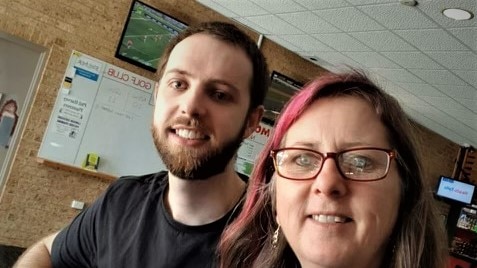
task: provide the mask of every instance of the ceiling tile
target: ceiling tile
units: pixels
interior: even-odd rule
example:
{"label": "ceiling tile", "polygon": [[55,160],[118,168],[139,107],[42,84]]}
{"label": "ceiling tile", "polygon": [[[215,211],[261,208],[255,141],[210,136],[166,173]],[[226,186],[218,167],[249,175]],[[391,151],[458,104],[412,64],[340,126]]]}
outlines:
{"label": "ceiling tile", "polygon": [[477,71],[477,54],[470,52],[452,51],[454,52],[426,52],[426,54],[438,62],[442,65],[450,69],[457,70],[462,70]]}
{"label": "ceiling tile", "polygon": [[477,92],[475,88],[468,86],[447,85],[435,85],[436,89],[437,88],[448,96],[455,98],[461,98],[477,100]]}
{"label": "ceiling tile", "polygon": [[399,99],[402,101],[407,105],[414,108],[420,110],[418,111],[422,111],[431,107],[431,105],[415,95],[416,94],[405,94],[399,96],[403,96]]}
{"label": "ceiling tile", "polygon": [[327,33],[340,32],[340,30],[319,17],[310,11],[305,12],[281,14],[276,15],[285,21],[286,21],[292,25],[302,30],[303,32],[311,34],[316,33]]}
{"label": "ceiling tile", "polygon": [[306,10],[304,7],[292,1],[286,1],[266,0],[251,0],[252,2],[266,10],[272,14],[283,13],[294,12]]}
{"label": "ceiling tile", "polygon": [[422,80],[421,80],[408,71],[404,69],[384,69],[370,68],[370,70],[379,74],[383,76],[387,79],[393,82],[399,82],[418,83],[422,83]]}
{"label": "ceiling tile", "polygon": [[467,48],[460,43],[456,38],[447,33],[441,29],[427,29],[425,30],[397,30],[394,32],[402,37],[407,41],[412,44],[420,50],[428,51],[439,50],[466,50]]}
{"label": "ceiling tile", "polygon": [[375,50],[380,51],[414,51],[417,49],[405,41],[400,37],[388,31],[371,31],[369,32],[356,32],[349,34]]}
{"label": "ceiling tile", "polygon": [[[431,114],[426,116],[421,113],[417,111],[411,114],[411,118],[421,125],[433,130],[435,132],[458,144],[470,143],[470,139],[468,137],[464,137],[458,133],[455,129],[453,130],[447,127],[444,122],[437,122],[432,119],[439,116]],[[406,112],[413,108],[406,107]]]}
{"label": "ceiling tile", "polygon": [[309,61],[314,64],[316,64],[323,68],[332,72],[337,72],[337,68],[332,64],[314,55],[312,54],[314,53],[303,51],[297,51],[296,53],[303,58]]}
{"label": "ceiling tile", "polygon": [[453,70],[454,73],[460,77],[465,81],[471,85],[477,90],[477,71],[459,70]]}
{"label": "ceiling tile", "polygon": [[198,0],[198,2],[212,9],[225,16],[233,18],[236,17],[240,16],[239,15],[226,8],[219,4],[218,4],[211,0]]}
{"label": "ceiling tile", "polygon": [[249,16],[264,15],[269,13],[264,9],[252,2],[247,0],[236,1],[222,0],[214,0],[214,2],[218,4],[236,14],[240,16]]}
{"label": "ceiling tile", "polygon": [[452,28],[477,26],[477,21],[475,18],[471,20],[459,21],[453,20],[446,17],[442,14],[442,10],[446,8],[453,8],[457,7],[473,12],[474,16],[477,15],[477,5],[475,0],[438,0],[440,1],[432,0],[428,0],[426,1],[419,1],[419,5],[417,7],[437,23],[445,27]]}
{"label": "ceiling tile", "polygon": [[357,8],[350,7],[348,8],[343,8],[323,10],[314,11],[314,13],[327,21],[338,28],[344,31],[368,31],[383,30],[384,28],[379,24],[368,16],[357,9]]}
{"label": "ceiling tile", "polygon": [[[391,94],[400,100],[406,100],[411,98],[415,98],[415,93],[412,93],[413,91],[407,88],[400,83],[398,82],[389,82],[391,81],[385,80],[388,81],[387,83],[379,82],[379,84],[384,90],[390,94]],[[383,76],[378,76],[381,77]]]}
{"label": "ceiling tile", "polygon": [[[458,133],[466,133],[465,138],[475,139],[476,136],[472,137],[477,132],[472,128],[463,123],[456,117],[450,114],[443,112],[440,110],[433,107],[433,108],[421,110],[420,111],[423,115],[427,117],[432,118],[437,122],[448,128],[453,130]],[[438,120],[435,119],[438,118]]]}
{"label": "ceiling tile", "polygon": [[293,45],[289,42],[285,40],[280,36],[272,35],[268,35],[265,37],[284,47],[288,49],[289,50],[294,51],[298,51],[299,49],[299,48]]}
{"label": "ceiling tile", "polygon": [[463,81],[463,80],[456,76],[454,74],[447,70],[429,70],[419,69],[415,69],[413,70],[409,70],[412,72],[423,80],[432,85],[459,85],[463,86],[467,84]]}
{"label": "ceiling tile", "polygon": [[425,29],[436,28],[439,26],[431,20],[426,17],[419,14],[419,10],[417,8],[404,5],[400,4],[399,1],[394,1],[393,3],[380,5],[372,5],[359,7],[360,10],[383,25],[389,29]]}
{"label": "ceiling tile", "polygon": [[290,42],[290,43],[296,47],[300,48],[300,51],[311,51],[309,52],[318,51],[333,51],[333,49],[320,42],[316,39],[308,35],[281,35],[280,37],[286,41]]}
{"label": "ceiling tile", "polygon": [[427,84],[419,83],[407,83],[397,82],[399,83],[395,83],[400,86],[406,90],[410,92],[416,96],[426,96],[441,97],[445,97],[447,96],[434,87],[431,86]]}
{"label": "ceiling tile", "polygon": [[319,52],[312,54],[317,58],[323,60],[338,67],[342,67],[346,65],[347,65],[358,68],[363,68],[363,66],[355,61],[338,52]]}
{"label": "ceiling tile", "polygon": [[472,111],[477,114],[477,100],[473,99],[455,98],[455,100],[471,110]]}
{"label": "ceiling tile", "polygon": [[420,52],[412,52],[381,52],[381,54],[403,67],[413,69],[443,69],[443,67],[430,58],[424,54]]}
{"label": "ceiling tile", "polygon": [[[375,0],[348,0],[346,1],[354,5],[366,5],[375,4],[378,2]],[[397,0],[380,0],[379,3],[394,2]]]}
{"label": "ceiling tile", "polygon": [[[474,114],[473,118],[469,118],[470,112],[467,110],[448,109],[444,111],[446,113],[457,121],[464,123],[466,125],[462,127],[464,128],[468,128],[477,131],[477,115]],[[473,121],[472,123],[470,122]]]}
{"label": "ceiling tile", "polygon": [[[471,49],[475,51],[477,51],[477,27],[473,27],[475,28],[467,28],[453,29],[449,29],[449,30],[453,35],[459,39]],[[477,6],[477,1],[476,4]]]}
{"label": "ceiling tile", "polygon": [[370,51],[370,49],[362,43],[353,38],[347,34],[343,33],[335,33],[331,34],[313,34],[312,36],[329,46],[336,50],[341,51]]}
{"label": "ceiling tile", "polygon": [[477,115],[473,118],[462,118],[461,116],[460,121],[462,122],[470,128],[476,131],[477,133]]}
{"label": "ceiling tile", "polygon": [[342,0],[318,0],[320,1],[312,0],[294,0],[294,2],[296,2],[310,10],[328,9],[331,8],[344,7],[349,5],[346,1]]}
{"label": "ceiling tile", "polygon": [[429,97],[429,96],[425,98],[425,101],[431,104],[435,107],[445,112],[445,111],[450,110],[456,111],[457,110],[461,111],[468,112],[468,111],[467,107],[466,107],[452,99],[453,98],[437,97]]}
{"label": "ceiling tile", "polygon": [[249,28],[253,31],[257,32],[258,33],[263,34],[267,33],[267,31],[249,20],[247,18],[241,17],[237,17],[239,18],[234,18],[234,21],[236,21],[243,25],[244,25]]}
{"label": "ceiling tile", "polygon": [[266,34],[302,34],[303,32],[297,28],[286,22],[278,17],[274,15],[265,15],[263,16],[259,16],[247,17],[248,20],[262,28],[266,30]]}
{"label": "ceiling tile", "polygon": [[369,68],[399,68],[399,66],[395,64],[395,63],[384,57],[378,53],[374,52],[343,52],[343,54],[349,57],[355,61],[359,62],[365,66]]}

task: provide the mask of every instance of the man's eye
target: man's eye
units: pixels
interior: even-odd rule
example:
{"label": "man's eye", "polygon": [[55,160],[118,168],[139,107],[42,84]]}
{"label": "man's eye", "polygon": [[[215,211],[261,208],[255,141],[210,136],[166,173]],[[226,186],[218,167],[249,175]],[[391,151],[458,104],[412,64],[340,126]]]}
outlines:
{"label": "man's eye", "polygon": [[216,100],[221,101],[226,101],[231,99],[230,95],[226,93],[220,91],[216,91],[212,93],[212,97]]}
{"label": "man's eye", "polygon": [[169,86],[175,89],[184,89],[186,86],[186,84],[181,81],[177,80],[172,81],[169,85],[171,85]]}

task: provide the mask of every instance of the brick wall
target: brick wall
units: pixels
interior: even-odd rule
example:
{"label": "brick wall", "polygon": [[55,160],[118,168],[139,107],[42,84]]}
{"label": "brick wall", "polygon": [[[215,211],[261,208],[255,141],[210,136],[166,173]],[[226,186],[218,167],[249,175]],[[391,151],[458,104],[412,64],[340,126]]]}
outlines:
{"label": "brick wall", "polygon": [[[74,49],[151,79],[155,79],[153,74],[119,60],[114,55],[130,5],[130,0],[101,1],[85,0],[0,0],[0,30],[49,49],[47,63],[33,102],[10,172],[7,178],[4,191],[0,201],[0,244],[4,244],[25,247],[46,235],[59,229],[70,221],[78,212],[69,206],[73,198],[90,203],[106,188],[110,181],[42,165],[36,162],[36,157],[71,51]],[[319,75],[321,69],[278,46],[266,39],[261,46],[270,64],[270,68],[302,82]],[[426,157],[426,168],[434,173],[428,178],[433,179],[439,174],[448,174],[452,172],[453,162],[458,149],[457,145],[421,127],[420,134],[423,138]],[[150,0],[145,2],[190,24],[206,20],[225,20],[227,19],[193,1],[183,0]],[[248,31],[257,41],[257,34]]]}

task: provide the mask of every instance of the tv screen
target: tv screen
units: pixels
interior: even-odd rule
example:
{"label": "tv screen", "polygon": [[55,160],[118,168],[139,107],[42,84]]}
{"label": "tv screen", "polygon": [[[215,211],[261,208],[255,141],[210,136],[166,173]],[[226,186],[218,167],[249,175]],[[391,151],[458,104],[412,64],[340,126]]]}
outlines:
{"label": "tv screen", "polygon": [[271,82],[269,90],[266,97],[264,101],[265,111],[262,121],[271,125],[273,125],[277,117],[281,111],[287,101],[298,91],[302,88],[303,84],[293,79],[278,72],[273,71],[271,75]]}
{"label": "tv screen", "polygon": [[436,194],[437,196],[464,203],[469,204],[472,202],[473,192],[474,194],[475,185],[458,181],[448,177],[441,176],[439,180],[438,188]]}
{"label": "tv screen", "polygon": [[160,11],[150,6],[139,1],[135,0],[132,3],[122,35],[115,54],[116,57],[143,68],[155,72],[157,69],[159,60],[166,46],[172,37],[176,36],[180,32],[187,28],[187,25],[179,20]]}

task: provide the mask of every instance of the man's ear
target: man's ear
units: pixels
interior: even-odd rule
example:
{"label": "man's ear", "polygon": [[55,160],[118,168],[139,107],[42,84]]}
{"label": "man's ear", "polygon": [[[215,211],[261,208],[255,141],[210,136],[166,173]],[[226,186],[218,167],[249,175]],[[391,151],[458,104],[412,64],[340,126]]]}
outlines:
{"label": "man's ear", "polygon": [[244,139],[247,138],[255,131],[259,124],[261,120],[264,113],[264,107],[265,106],[261,105],[252,110],[249,114],[247,120],[247,124],[246,129],[244,133]]}

